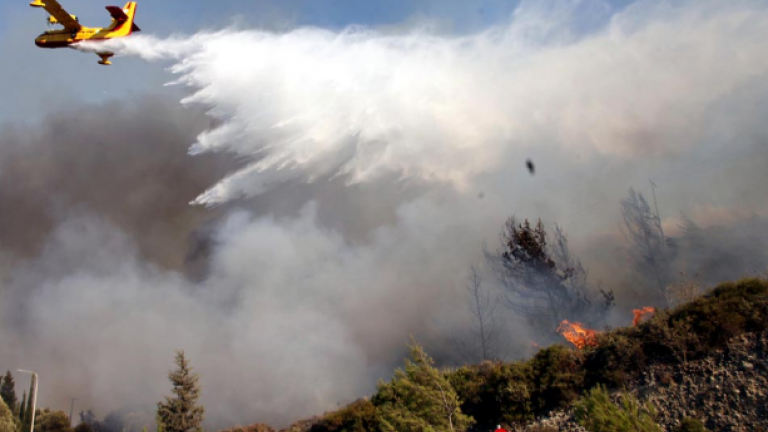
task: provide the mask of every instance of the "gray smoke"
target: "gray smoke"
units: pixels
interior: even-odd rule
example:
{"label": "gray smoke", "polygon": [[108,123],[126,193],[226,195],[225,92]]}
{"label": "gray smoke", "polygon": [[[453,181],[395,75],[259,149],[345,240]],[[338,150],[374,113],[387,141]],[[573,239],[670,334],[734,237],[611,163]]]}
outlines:
{"label": "gray smoke", "polygon": [[[513,214],[562,224],[593,280],[615,289],[624,307],[637,306],[619,231],[619,202],[631,186],[642,188],[651,177],[659,184],[659,204],[667,225],[675,224],[680,210],[704,226],[727,224],[753,214],[768,215],[767,127],[763,119],[768,99],[768,11],[762,2],[719,2],[637,3],[582,35],[572,25],[587,11],[604,10],[557,1],[538,9],[525,2],[508,26],[469,37],[454,38],[415,31],[405,35],[383,35],[371,30],[336,33],[305,28],[283,34],[232,31],[167,40],[136,38],[121,53],[179,61],[172,69],[189,88],[188,110],[155,100],[85,107],[76,114],[54,114],[36,129],[8,126],[0,135],[0,202],[5,214],[0,233],[5,265],[0,310],[0,365],[21,366],[41,372],[41,403],[63,409],[71,396],[101,413],[127,406],[149,407],[169,390],[165,378],[176,348],[184,348],[201,375],[210,426],[266,421],[280,424],[318,413],[374,391],[376,379],[389,376],[411,333],[441,360],[454,356],[449,337],[466,323],[463,286],[471,264],[482,264],[482,244],[494,249],[505,218]],[[514,358],[529,354],[529,334],[520,319],[504,314]],[[214,155],[188,157],[186,148],[194,144]],[[220,205],[211,209],[186,204],[203,194],[197,202]],[[535,177],[524,167],[528,158],[536,163]]]}

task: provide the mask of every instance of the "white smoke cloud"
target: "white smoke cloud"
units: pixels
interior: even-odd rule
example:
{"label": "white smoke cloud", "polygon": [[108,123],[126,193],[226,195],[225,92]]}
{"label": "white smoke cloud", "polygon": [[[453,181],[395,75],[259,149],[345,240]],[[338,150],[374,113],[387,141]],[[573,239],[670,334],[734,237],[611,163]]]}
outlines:
{"label": "white smoke cloud", "polygon": [[[768,47],[768,7],[759,2],[675,2],[640,2],[613,16],[598,2],[548,2],[542,9],[525,2],[508,26],[465,37],[442,36],[418,30],[400,36],[359,28],[336,33],[318,29],[300,29],[286,33],[232,30],[166,39],[139,37],[80,47],[173,62],[170,71],[192,92],[183,103],[204,105],[219,126],[203,132],[190,152],[231,152],[248,164],[201,195],[194,203],[209,205],[281,190],[279,186],[324,181],[316,190],[338,189],[338,178],[355,185],[326,199],[320,194],[290,217],[275,210],[275,204],[232,213],[215,228],[209,274],[199,284],[146,263],[120,231],[91,216],[63,220],[44,252],[10,278],[15,293],[25,292],[26,327],[2,360],[30,363],[58,381],[55,388],[80,388],[85,381],[93,399],[108,406],[158,399],[168,386],[161,378],[170,366],[171,348],[185,348],[201,374],[210,417],[217,426],[265,420],[280,423],[320,412],[373,390],[376,378],[387,375],[411,332],[442,348],[447,330],[461,322],[461,290],[469,266],[481,259],[481,242],[492,244],[505,216],[542,217],[584,237],[604,231],[613,213],[576,223],[570,217],[598,199],[615,204],[627,188],[650,172],[666,171],[685,181],[666,190],[668,208],[696,205],[696,200],[722,206],[731,192],[725,184],[704,192],[696,186],[709,179],[678,163],[702,151],[726,162],[734,142],[748,137],[748,148],[768,136],[760,110],[739,110],[736,116],[725,108],[768,101]],[[388,224],[365,224],[365,236],[351,240],[321,221],[321,213],[342,223],[363,218],[351,203],[394,177],[419,185],[421,196],[382,199],[395,220]],[[574,23],[587,10],[606,15],[604,24],[584,34]],[[750,200],[766,196],[763,188],[754,187],[737,204],[749,210]],[[531,179],[522,166],[529,155],[538,163],[537,177]],[[747,184],[756,184],[754,174],[743,171],[732,176]],[[5,306],[4,323],[14,317]],[[526,338],[524,329],[509,337]]]}
{"label": "white smoke cloud", "polygon": [[[315,205],[308,205],[297,218],[255,218],[244,212],[232,213],[217,230],[219,247],[211,258],[211,274],[205,281],[194,285],[179,274],[160,269],[141,260],[132,242],[116,228],[96,217],[84,214],[62,222],[37,260],[12,272],[11,284],[25,295],[22,335],[4,355],[3,360],[35,369],[45,379],[40,402],[46,405],[69,396],[62,388],[76,393],[83,405],[112,409],[129,406],[143,406],[169,392],[164,377],[174,348],[184,348],[203,377],[203,398],[211,425],[229,425],[235,422],[271,421],[281,424],[328,409],[338,402],[349,402],[372,391],[377,378],[387,376],[392,364],[397,361],[409,333],[430,337],[440,319],[440,310],[466,272],[464,265],[479,256],[478,247],[454,250],[450,255],[438,255],[433,248],[449,249],[478,237],[475,228],[455,233],[455,220],[439,220],[439,209],[420,204],[402,208],[400,226],[380,229],[371,244],[351,248],[337,233],[317,228]],[[467,213],[463,217],[471,227],[489,226]]]}

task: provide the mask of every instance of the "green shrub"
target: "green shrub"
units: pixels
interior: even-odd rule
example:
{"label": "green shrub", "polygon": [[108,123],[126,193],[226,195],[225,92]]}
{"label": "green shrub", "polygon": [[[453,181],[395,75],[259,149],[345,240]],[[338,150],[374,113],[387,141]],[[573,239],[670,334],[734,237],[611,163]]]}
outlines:
{"label": "green shrub", "polygon": [[393,379],[389,382],[380,382],[373,402],[376,407],[376,414],[381,432],[465,432],[474,423],[473,419],[461,412],[461,402],[446,373],[434,367],[434,360],[426,354],[422,347],[414,341],[409,345],[411,352],[411,359],[405,361],[405,368],[396,370]]}
{"label": "green shrub", "polygon": [[17,429],[18,423],[15,418],[11,410],[10,410],[2,399],[0,399],[0,432],[13,432]]}
{"label": "green shrub", "polygon": [[582,366],[582,353],[563,346],[556,345],[539,351],[530,362],[532,385],[532,398],[534,402],[534,407],[537,412],[546,412],[567,406],[577,399],[584,384],[585,372]]}
{"label": "green shrub", "polygon": [[310,432],[359,432],[374,431],[378,430],[378,423],[375,406],[368,399],[363,399],[357,401],[338,411],[327,414],[317,423],[311,427]]}
{"label": "green shrub", "polygon": [[34,432],[74,432],[70,425],[69,417],[62,411],[53,411],[48,408],[41,410],[36,410],[36,414]]}
{"label": "green shrub", "polygon": [[592,387],[598,384],[603,384],[611,388],[619,388],[625,385],[633,378],[635,373],[646,369],[647,362],[641,342],[635,337],[628,336],[629,332],[614,331],[601,334],[596,341],[598,346],[586,353],[585,359],[586,381],[588,387]]}
{"label": "green shrub", "polygon": [[665,311],[659,311],[647,324],[644,328],[645,343],[643,345],[645,354],[652,357],[658,361],[667,362],[685,363],[701,354],[701,339],[698,333],[694,330],[691,316],[683,316],[671,315]]}
{"label": "green shrub", "polygon": [[684,418],[681,423],[675,431],[676,432],[709,432],[699,420],[691,418]]}
{"label": "green shrub", "polygon": [[[264,424],[253,424],[246,426],[237,426],[231,429],[229,429],[219,432],[275,432],[275,430],[268,425]],[[146,426],[143,431],[146,432]]]}
{"label": "green shrub", "polygon": [[652,319],[636,328],[619,330],[618,332],[634,338],[641,344],[645,357],[655,362],[680,363],[704,357],[714,350],[724,348],[732,337],[745,333],[768,330],[768,281],[757,279],[747,279],[736,282],[721,284],[710,293],[671,311],[659,311]]}
{"label": "green shrub", "polygon": [[582,426],[593,432],[662,432],[661,428],[654,420],[654,410],[649,406],[642,406],[634,396],[628,394],[623,396],[620,406],[611,402],[607,390],[602,386],[596,386],[578,404],[575,411],[575,417]]}
{"label": "green shrub", "polygon": [[531,372],[530,365],[526,362],[505,363],[497,362],[485,362],[477,366],[467,366],[460,368],[449,375],[449,380],[456,391],[462,403],[461,407],[462,412],[476,419],[473,430],[485,431],[494,429],[496,425],[503,423],[511,423],[532,420],[534,416],[531,404],[532,385],[530,380]]}
{"label": "green shrub", "polygon": [[747,279],[734,283],[726,283],[719,286],[706,296],[676,309],[669,318],[672,323],[684,321],[689,321],[692,331],[698,335],[702,343],[699,348],[707,349],[724,347],[730,338],[743,333],[768,330],[768,281],[757,279]]}

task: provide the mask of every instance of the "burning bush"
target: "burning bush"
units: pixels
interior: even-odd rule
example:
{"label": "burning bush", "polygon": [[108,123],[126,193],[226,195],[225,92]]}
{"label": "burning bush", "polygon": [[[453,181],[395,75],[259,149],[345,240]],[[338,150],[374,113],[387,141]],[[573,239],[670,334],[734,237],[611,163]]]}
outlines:
{"label": "burning bush", "polygon": [[598,331],[587,328],[582,324],[577,322],[572,323],[564,319],[556,331],[579,349],[596,346],[596,338],[599,333]]}
{"label": "burning bush", "polygon": [[638,326],[642,322],[652,317],[656,313],[656,309],[652,307],[645,307],[641,309],[637,309],[633,310],[634,317],[633,322],[633,326]]}

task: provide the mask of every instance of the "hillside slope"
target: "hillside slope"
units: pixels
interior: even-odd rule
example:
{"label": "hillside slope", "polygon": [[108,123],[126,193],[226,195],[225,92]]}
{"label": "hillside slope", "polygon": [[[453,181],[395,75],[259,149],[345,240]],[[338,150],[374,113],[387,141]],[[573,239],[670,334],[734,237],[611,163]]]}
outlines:
{"label": "hillside slope", "polygon": [[[557,345],[540,350],[531,360],[510,363],[490,362],[435,373],[430,361],[407,360],[405,369],[389,383],[382,383],[373,398],[360,400],[338,411],[297,423],[284,432],[449,432],[450,418],[469,417],[473,423],[467,432],[485,432],[502,423],[512,430],[547,431],[585,431],[573,419],[573,406],[591,389],[602,386],[612,391],[614,401],[630,392],[655,408],[654,420],[665,430],[674,432],[683,418],[696,418],[713,431],[768,431],[768,280],[747,279],[734,283],[722,284],[706,295],[670,311],[659,311],[652,319],[635,327],[622,328],[600,334],[583,351]],[[459,405],[443,404],[446,394],[454,395]],[[271,432],[270,428],[251,426],[244,431]],[[392,428],[392,421],[398,422],[400,429]]]}
{"label": "hillside slope", "polygon": [[[768,431],[768,331],[743,335],[733,338],[725,349],[715,351],[708,357],[685,364],[658,364],[652,366],[622,392],[616,392],[614,399],[619,398],[622,393],[628,391],[637,396],[641,402],[650,402],[656,410],[658,423],[667,431],[676,431],[685,417],[698,419],[711,431],[735,432]],[[523,431],[537,431],[544,430],[570,432],[586,431],[573,419],[573,408],[553,412],[541,419],[527,425]]]}

